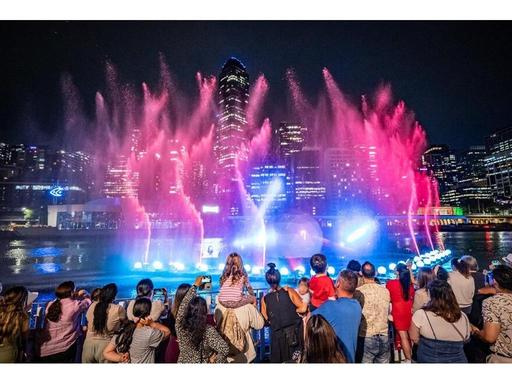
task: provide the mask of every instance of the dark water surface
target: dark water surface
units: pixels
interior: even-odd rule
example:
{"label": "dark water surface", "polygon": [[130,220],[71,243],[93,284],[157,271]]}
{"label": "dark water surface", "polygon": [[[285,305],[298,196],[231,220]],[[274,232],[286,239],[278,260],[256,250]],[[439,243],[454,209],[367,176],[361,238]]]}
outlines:
{"label": "dark water surface", "polygon": [[[65,280],[72,280],[79,286],[91,289],[113,281],[120,287],[119,297],[131,297],[136,283],[142,276],[150,276],[158,287],[173,289],[182,282],[192,282],[193,276],[189,274],[176,275],[167,271],[153,272],[133,271],[133,261],[126,257],[126,244],[120,244],[118,240],[106,238],[95,238],[79,239],[67,238],[62,240],[49,241],[34,239],[12,240],[0,240],[0,281],[4,287],[15,284],[22,284],[33,290],[41,292],[43,297],[52,292],[57,284]],[[473,255],[479,260],[481,267],[486,267],[493,259],[500,259],[512,251],[512,232],[451,232],[441,234],[447,249],[451,250],[453,255],[460,256],[467,254]],[[377,265],[387,265],[391,262],[397,262],[396,258],[375,252],[371,255],[360,255],[361,262],[368,258]],[[348,257],[337,255],[333,256],[328,254],[330,262],[338,270],[346,264]],[[255,287],[263,287],[264,283],[261,277],[250,277]],[[217,260],[215,266],[224,261]],[[287,261],[283,260],[285,266]]]}

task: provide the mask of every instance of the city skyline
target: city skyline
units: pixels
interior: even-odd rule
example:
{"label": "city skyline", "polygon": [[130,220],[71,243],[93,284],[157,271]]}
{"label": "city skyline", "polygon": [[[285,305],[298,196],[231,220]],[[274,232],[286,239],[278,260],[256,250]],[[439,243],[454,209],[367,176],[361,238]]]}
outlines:
{"label": "city skyline", "polygon": [[[287,69],[293,67],[308,94],[316,96],[322,68],[326,65],[353,99],[368,93],[382,82],[390,82],[397,99],[404,99],[425,129],[431,144],[447,144],[456,150],[479,144],[482,138],[510,123],[507,111],[509,80],[505,70],[510,52],[504,39],[510,26],[504,23],[380,22],[294,22],[243,22],[93,23],[48,22],[35,24],[3,23],[1,32],[10,37],[3,40],[2,47],[9,59],[5,64],[6,85],[0,91],[1,140],[10,142],[45,143],[60,136],[63,117],[59,77],[68,72],[83,92],[85,110],[92,113],[91,101],[96,90],[104,88],[104,65],[107,60],[119,68],[121,81],[138,86],[143,81],[155,82],[158,53],[168,56],[173,78],[186,93],[190,93],[195,70],[215,74],[228,56],[240,57],[255,78],[259,73],[264,73],[270,86],[268,100],[264,107],[274,126],[291,119],[283,79]],[[120,34],[131,35],[135,24],[148,36],[154,36],[145,47],[138,38],[131,39],[133,47],[124,47]],[[305,38],[305,42],[296,41],[289,47],[285,42],[294,34]],[[201,24],[211,32],[205,36],[193,30]],[[253,35],[259,36],[269,44],[254,46]],[[269,37],[278,28],[281,36],[275,40]],[[397,58],[392,54],[399,48],[401,53]],[[306,48],[307,55],[296,54]],[[164,36],[168,37],[168,44],[161,41]],[[403,28],[410,33],[399,34]],[[461,129],[468,134],[459,135]]]}
{"label": "city skyline", "polygon": [[[337,143],[324,142],[315,136],[322,133],[307,124],[314,116],[302,116],[298,109],[293,121],[284,121],[267,127],[265,121],[260,128],[258,121],[259,110],[269,86],[262,74],[251,82],[246,66],[238,58],[228,57],[218,76],[218,86],[209,78],[197,75],[204,94],[217,93],[216,97],[208,96],[191,119],[191,129],[199,122],[197,113],[207,117],[208,113],[203,104],[212,99],[218,105],[210,147],[218,168],[208,164],[206,157],[186,165],[182,155],[187,148],[177,135],[164,139],[154,136],[158,131],[142,132],[143,127],[129,122],[129,116],[112,115],[112,124],[120,125],[119,119],[126,119],[127,128],[122,124],[121,141],[113,141],[119,148],[107,146],[115,155],[99,169],[102,176],[80,189],[87,197],[121,197],[144,201],[145,209],[158,210],[151,201],[160,196],[165,200],[169,194],[193,199],[195,205],[207,202],[210,193],[230,204],[222,210],[236,216],[244,213],[244,200],[253,201],[256,206],[266,205],[269,212],[275,213],[294,206],[312,215],[336,212],[355,201],[378,210],[374,200],[385,201],[391,192],[378,180],[382,165],[378,160],[385,148],[365,136],[350,140],[351,130],[344,132],[350,136],[335,136]],[[420,158],[411,158],[420,173],[426,171],[428,175],[436,178],[438,191],[434,193],[434,202],[419,195],[417,204],[427,210],[429,205],[438,206],[437,199],[444,205],[460,206],[480,212],[491,207],[493,198],[510,199],[510,187],[496,184],[496,176],[488,175],[490,163],[496,168],[508,167],[508,156],[502,165],[502,152],[510,147],[499,144],[509,136],[501,134],[489,152],[499,158],[488,160],[486,146],[471,146],[461,151],[454,151],[445,145],[429,145]],[[44,181],[56,184],[73,182],[84,175],[92,175],[92,164],[96,163],[99,153],[84,153],[82,149],[69,151],[49,146],[2,145],[1,154],[3,180],[13,180]],[[257,162],[250,158],[253,152],[261,152],[263,148],[253,148],[253,141],[267,140],[269,146]],[[153,109],[166,100],[166,94],[151,96],[147,87],[148,108]],[[301,97],[295,73],[287,73],[294,98]],[[276,177],[282,185],[275,197],[268,194]],[[73,114],[76,95],[72,84],[67,84]],[[107,72],[111,79],[118,79],[113,65],[107,65]],[[165,165],[159,159],[168,152],[172,163]],[[331,75],[324,71],[327,87],[333,87]],[[84,115],[67,116],[71,122],[82,120]],[[152,175],[144,177],[146,167],[157,169]],[[25,167],[28,163],[28,172],[13,169],[10,165]],[[248,189],[239,196],[239,180]],[[402,115],[404,106],[398,103],[395,112]],[[166,70],[163,66],[163,82],[169,82]],[[330,126],[340,125],[337,120],[326,120]],[[101,109],[105,108],[102,95],[98,94]],[[361,109],[369,108],[364,97]],[[150,189],[143,191],[140,186],[149,184]],[[382,93],[379,97],[389,98],[390,94]],[[494,134],[486,138],[487,144],[491,141]],[[39,190],[53,190],[49,185]],[[115,80],[111,80],[110,87],[115,87]],[[360,123],[349,120],[355,127]],[[160,111],[153,118],[160,119]],[[249,106],[250,98],[255,106]]]}

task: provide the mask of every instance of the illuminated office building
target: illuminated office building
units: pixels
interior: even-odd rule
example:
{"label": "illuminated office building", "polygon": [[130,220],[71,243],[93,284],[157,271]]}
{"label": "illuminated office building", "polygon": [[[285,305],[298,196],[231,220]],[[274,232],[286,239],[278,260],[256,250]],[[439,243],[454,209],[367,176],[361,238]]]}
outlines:
{"label": "illuminated office building", "polygon": [[259,208],[263,204],[267,205],[266,212],[270,214],[274,214],[280,212],[285,209],[291,196],[292,183],[286,166],[281,164],[277,165],[266,164],[264,165],[252,167],[250,174],[249,192],[252,200]]}
{"label": "illuminated office building", "polygon": [[422,162],[428,173],[436,178],[438,183],[440,197],[442,203],[448,204],[453,203],[453,195],[457,185],[457,164],[455,154],[451,152],[448,146],[444,145],[433,145],[426,150],[422,156]]}
{"label": "illuminated office building", "polygon": [[215,135],[214,151],[216,156],[219,167],[224,170],[232,178],[236,178],[235,169],[235,161],[247,161],[248,153],[246,131],[247,124],[246,111],[249,95],[249,77],[245,67],[238,59],[232,57],[226,61],[219,76],[218,100],[219,112]]}
{"label": "illuminated office building", "polygon": [[136,172],[132,172],[129,167],[128,160],[125,156],[119,155],[115,160],[108,165],[105,177],[103,189],[103,193],[105,197],[137,198],[138,194],[139,178],[139,174]]}
{"label": "illuminated office building", "polygon": [[313,147],[305,147],[300,152],[294,153],[292,157],[293,187],[294,200],[296,207],[304,211],[313,215],[319,214],[323,209],[325,205],[326,195],[326,188],[321,173],[321,166],[320,149]]}
{"label": "illuminated office building", "polygon": [[486,138],[487,155],[485,159],[485,166],[487,170],[487,181],[494,199],[499,204],[512,204],[512,126],[496,132]]}
{"label": "illuminated office building", "polygon": [[281,122],[278,127],[274,129],[273,136],[275,148],[275,151],[280,158],[285,160],[289,160],[292,154],[299,152],[303,149],[306,144],[307,128],[299,124],[295,123]]}

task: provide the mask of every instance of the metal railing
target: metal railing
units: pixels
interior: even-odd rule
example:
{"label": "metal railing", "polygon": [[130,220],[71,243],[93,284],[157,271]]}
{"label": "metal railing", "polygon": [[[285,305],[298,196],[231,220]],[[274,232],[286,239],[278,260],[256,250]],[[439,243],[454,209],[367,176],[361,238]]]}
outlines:
{"label": "metal railing", "polygon": [[[257,355],[257,359],[260,361],[264,361],[268,353],[270,342],[270,333],[268,327],[264,326],[261,330],[253,330],[252,335]],[[29,323],[30,328],[33,333],[44,328],[46,311],[46,306],[52,301],[33,303],[29,313],[30,318]],[[206,300],[209,308],[209,312],[213,315],[216,305],[216,296],[220,293],[217,291],[198,291],[198,294]],[[257,299],[256,307],[261,313],[261,302],[266,291],[266,289],[254,289],[254,294]],[[136,299],[131,297],[129,298],[117,298],[114,302],[122,306],[127,309],[129,301]],[[168,308],[170,309],[174,300],[174,293],[170,293],[168,296]],[[80,323],[84,328],[87,324],[85,313],[82,313],[80,320]]]}

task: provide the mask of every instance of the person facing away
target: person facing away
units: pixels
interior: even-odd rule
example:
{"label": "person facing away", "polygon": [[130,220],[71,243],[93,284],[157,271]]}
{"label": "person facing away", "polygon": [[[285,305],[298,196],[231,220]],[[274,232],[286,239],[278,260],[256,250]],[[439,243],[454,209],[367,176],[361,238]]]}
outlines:
{"label": "person facing away", "polygon": [[104,359],[113,362],[129,362],[134,364],[155,363],[155,350],[163,340],[169,337],[170,331],[167,327],[153,320],[151,316],[152,303],[150,298],[142,297],[135,300],[133,307],[133,315],[134,321],[129,321],[121,331],[110,340],[103,352]]}
{"label": "person facing away", "polygon": [[309,304],[311,298],[309,288],[309,278],[305,277],[303,277],[299,279],[297,286],[296,291],[299,295],[304,303]]}
{"label": "person facing away", "polygon": [[389,363],[390,359],[390,355],[388,331],[388,321],[390,306],[390,296],[389,292],[386,288],[375,281],[376,271],[375,266],[369,262],[365,262],[362,266],[362,272],[363,284],[357,288],[355,296],[360,302],[362,309],[362,317],[359,329],[359,346],[362,363]]}
{"label": "person facing away", "polygon": [[29,318],[26,309],[28,296],[28,292],[26,288],[21,286],[16,286],[6,290],[0,302],[0,363],[13,363],[22,362],[24,349],[29,330]]}
{"label": "person facing away", "polygon": [[88,325],[88,329],[84,343],[82,353],[82,363],[104,363],[103,351],[114,335],[121,327],[127,318],[125,309],[120,305],[113,303],[116,297],[118,290],[117,285],[112,283],[104,286],[99,293],[98,301],[92,303],[88,309],[86,315]]}
{"label": "person facing away", "polygon": [[[253,290],[250,284],[248,276],[243,264],[241,256],[236,253],[230,253],[227,258],[224,269],[220,279],[220,289],[218,297],[218,301],[226,308],[236,308],[241,307],[247,304],[256,303],[256,298],[253,294]],[[244,295],[244,289],[248,289],[249,295]]]}
{"label": "person facing away", "polygon": [[427,287],[428,284],[435,279],[435,275],[431,267],[422,267],[418,269],[416,281],[417,281],[417,288],[414,295],[413,308],[413,313],[422,308],[430,300]]}
{"label": "person facing away", "polygon": [[435,278],[436,279],[444,281],[448,281],[449,275],[448,271],[440,265],[436,265],[433,270]]}
{"label": "person facing away", "polygon": [[467,359],[464,353],[464,343],[469,340],[471,328],[469,321],[465,313],[460,310],[453,291],[448,283],[440,280],[434,280],[428,284],[428,288],[430,300],[425,306],[414,313],[409,332],[412,341],[418,345],[417,354],[417,363],[467,363]]}
{"label": "person facing away", "polygon": [[357,274],[351,271],[345,270],[339,273],[335,286],[337,299],[335,300],[329,300],[317,309],[311,313],[314,315],[322,315],[330,324],[333,328],[342,347],[343,351],[348,363],[354,363],[362,311],[360,303],[353,298],[358,284],[358,278]]}
{"label": "person facing away", "polygon": [[361,286],[363,283],[363,281],[361,273],[362,266],[360,262],[354,259],[353,259],[349,261],[346,267],[346,269],[354,272],[358,275],[358,286]]}
{"label": "person facing away", "polygon": [[261,302],[261,312],[264,318],[269,322],[271,331],[271,348],[270,363],[280,363],[298,361],[301,355],[303,346],[303,321],[299,314],[304,314],[307,310],[307,306],[294,289],[280,286],[281,274],[274,263],[269,263],[265,278],[270,287],[269,291],[263,298]]}
{"label": "person facing away", "polygon": [[[249,304],[236,308],[226,308],[219,302],[215,309],[214,315],[216,324],[221,326],[225,320],[227,325],[230,325],[227,320],[228,312],[233,311],[236,319],[237,326],[239,327],[239,335],[234,335],[233,329],[223,332],[222,327],[218,327],[219,331],[230,345],[239,344],[244,346],[239,350],[235,349],[233,353],[228,356],[228,362],[243,363],[251,363],[257,356],[251,334],[253,330],[259,330],[263,328],[265,324],[264,318],[254,305]],[[235,338],[243,339],[241,343],[232,339]]]}
{"label": "person facing away", "polygon": [[448,282],[450,285],[455,295],[458,304],[461,310],[468,315],[470,314],[474,295],[475,293],[475,283],[470,271],[468,263],[464,260],[455,258],[451,260],[452,270],[449,274]]}
{"label": "person facing away", "polygon": [[176,318],[176,331],[180,349],[178,363],[208,363],[210,362],[223,363],[227,362],[227,357],[229,353],[229,346],[215,328],[207,322],[208,309],[205,299],[197,295],[197,291],[202,285],[202,276],[198,276],[192,286],[188,290],[179,306]]}
{"label": "person facing away", "polygon": [[82,314],[86,312],[91,302],[85,289],[75,293],[75,284],[71,281],[66,281],[58,286],[55,293],[56,299],[50,302],[46,309],[46,321],[40,342],[40,353],[39,351],[40,362],[49,363],[70,363],[75,361],[77,346],[77,342],[82,333],[80,321]]}
{"label": "person facing away", "polygon": [[190,289],[191,285],[187,283],[183,283],[178,286],[174,296],[174,300],[172,304],[171,311],[169,318],[169,327],[171,334],[165,350],[164,361],[166,363],[177,363],[179,355],[179,345],[176,332],[176,325],[175,323],[178,309],[188,290]]}
{"label": "person facing away", "polygon": [[[147,297],[152,303],[150,317],[155,321],[159,321],[160,318],[165,311],[165,305],[163,301],[157,300],[153,300],[154,291],[154,287],[153,283],[151,279],[143,279],[138,282],[136,288],[137,298]],[[129,320],[134,321],[133,308],[136,300],[131,300],[128,305],[126,312]]]}
{"label": "person facing away", "polygon": [[301,360],[302,363],[345,363],[347,362],[338,339],[333,329],[327,320],[322,315],[313,315],[308,320],[306,326],[304,351]]}
{"label": "person facing away", "polygon": [[500,265],[495,267],[492,273],[497,294],[483,301],[482,311],[484,322],[483,331],[473,326],[473,331],[475,335],[486,343],[491,344],[490,348],[492,353],[487,358],[487,363],[512,363],[512,268],[505,265]]}
{"label": "person facing away", "polygon": [[310,309],[312,311],[319,307],[328,300],[335,300],[335,291],[333,281],[326,273],[327,265],[327,261],[325,256],[321,254],[316,254],[311,257],[310,262],[311,269],[316,273],[310,280],[310,290],[311,294]]}
{"label": "person facing away", "polygon": [[411,279],[411,274],[406,264],[404,263],[398,263],[395,270],[395,274],[397,275],[397,279],[390,280],[386,283],[386,287],[390,293],[391,307],[391,313],[394,327],[398,334],[401,346],[405,356],[405,362],[410,364],[412,357],[412,351],[409,339],[408,332],[411,323],[412,315],[412,309],[414,297],[414,288]]}

